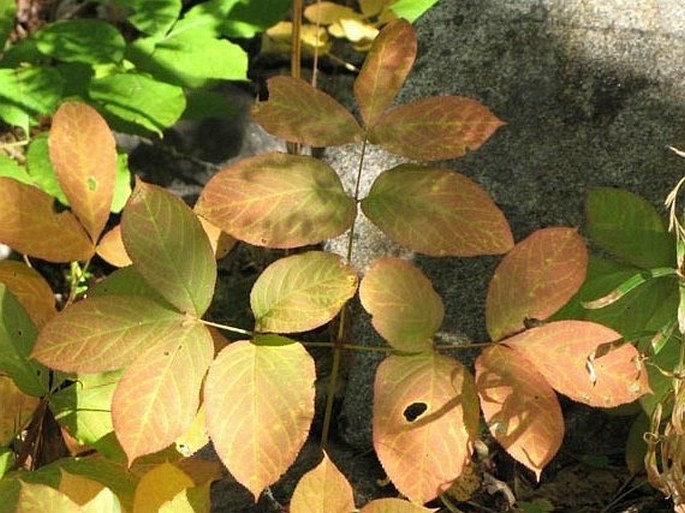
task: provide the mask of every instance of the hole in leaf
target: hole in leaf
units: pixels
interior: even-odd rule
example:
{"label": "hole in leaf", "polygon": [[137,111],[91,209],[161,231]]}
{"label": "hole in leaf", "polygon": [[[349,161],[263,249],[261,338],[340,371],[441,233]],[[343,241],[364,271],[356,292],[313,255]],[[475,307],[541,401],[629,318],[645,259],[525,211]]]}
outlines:
{"label": "hole in leaf", "polygon": [[415,402],[406,407],[403,413],[405,419],[409,422],[413,422],[424,413],[427,409],[427,405],[422,402]]}
{"label": "hole in leaf", "polygon": [[61,203],[59,200],[55,199],[52,205],[52,209],[53,213],[58,214],[68,210],[68,207]]}

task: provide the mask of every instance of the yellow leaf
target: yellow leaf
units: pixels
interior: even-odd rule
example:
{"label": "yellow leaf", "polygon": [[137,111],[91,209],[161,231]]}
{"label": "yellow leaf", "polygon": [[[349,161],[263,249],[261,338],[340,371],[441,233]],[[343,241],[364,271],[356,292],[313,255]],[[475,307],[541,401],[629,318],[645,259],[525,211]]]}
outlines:
{"label": "yellow leaf", "polygon": [[307,20],[314,24],[319,23],[322,25],[329,25],[343,19],[361,19],[364,17],[349,7],[331,2],[323,1],[309,6],[304,11],[304,15]]}
{"label": "yellow leaf", "polygon": [[190,456],[209,443],[209,437],[207,433],[205,419],[205,409],[203,403],[200,407],[192,423],[186,432],[180,437],[176,439],[175,446],[179,453],[186,457]]}
{"label": "yellow leaf", "polygon": [[136,489],[133,502],[133,513],[158,513],[162,505],[173,498],[185,489],[195,486],[193,480],[176,466],[166,462],[155,467],[144,475],[140,480]]}
{"label": "yellow leaf", "polygon": [[80,475],[75,475],[67,472],[63,469],[60,469],[61,474],[61,478],[58,490],[65,495],[78,504],[82,506],[93,500],[105,487],[102,483],[86,478]]}
{"label": "yellow leaf", "polygon": [[364,41],[370,42],[373,41],[380,31],[372,25],[356,19],[344,18],[339,20],[340,25],[342,29],[345,38],[354,43],[358,43]]}

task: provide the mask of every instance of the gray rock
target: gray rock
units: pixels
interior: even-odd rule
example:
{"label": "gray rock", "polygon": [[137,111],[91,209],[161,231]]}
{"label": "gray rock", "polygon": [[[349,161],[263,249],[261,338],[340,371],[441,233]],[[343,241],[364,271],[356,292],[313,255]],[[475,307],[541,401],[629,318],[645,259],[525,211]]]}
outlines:
{"label": "gray rock", "polygon": [[[399,97],[398,104],[443,93],[477,98],[507,123],[481,149],[446,165],[463,173],[484,186],[509,219],[517,241],[538,228],[556,225],[581,226],[584,191],[590,186],[612,186],[633,190],[659,205],[684,171],[683,161],[667,149],[668,145],[685,147],[685,5],[679,0],[518,0],[442,0],[416,23],[420,51],[416,66]],[[437,259],[405,254],[369,228],[361,226],[354,260],[361,268],[384,251],[410,258],[430,277],[447,306],[442,335],[451,340],[485,341],[484,303],[488,282],[499,257]],[[341,414],[341,436],[348,442],[363,449],[371,446],[371,413],[373,374],[381,356],[356,354],[349,373]],[[382,344],[363,314],[354,322],[352,337],[359,344]],[[363,187],[381,170],[397,163],[374,150],[364,159],[370,169]],[[345,147],[329,154],[336,165],[353,158]],[[338,167],[347,183],[357,168],[351,164]]]}

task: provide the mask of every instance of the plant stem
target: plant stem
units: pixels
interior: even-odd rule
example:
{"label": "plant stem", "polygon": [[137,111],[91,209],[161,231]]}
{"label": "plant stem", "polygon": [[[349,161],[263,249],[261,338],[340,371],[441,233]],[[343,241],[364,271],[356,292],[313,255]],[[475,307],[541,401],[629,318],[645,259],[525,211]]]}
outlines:
{"label": "plant stem", "polygon": [[251,337],[253,336],[253,332],[239,328],[212,322],[200,318],[200,322],[205,325],[226,331],[248,336]]}
{"label": "plant stem", "polygon": [[[301,78],[301,30],[303,7],[302,0],[293,0],[292,5],[292,19],[291,50],[291,76],[298,79]],[[288,153],[295,155],[299,155],[301,151],[301,147],[299,143],[295,142],[288,142]]]}
{"label": "plant stem", "polygon": [[[327,446],[332,416],[334,397],[337,386],[338,377],[340,372],[340,367],[342,352],[345,347],[344,341],[345,335],[345,327],[347,315],[347,304],[345,304],[340,312],[338,330],[333,347],[333,356],[332,367],[328,386],[322,431],[321,444],[321,448],[325,450]],[[364,157],[368,138],[364,137],[362,145],[356,179],[354,194],[354,202],[358,205],[359,199],[361,178],[363,169]],[[356,216],[350,228],[348,239],[346,258],[346,263],[350,265],[352,257],[356,219]]]}

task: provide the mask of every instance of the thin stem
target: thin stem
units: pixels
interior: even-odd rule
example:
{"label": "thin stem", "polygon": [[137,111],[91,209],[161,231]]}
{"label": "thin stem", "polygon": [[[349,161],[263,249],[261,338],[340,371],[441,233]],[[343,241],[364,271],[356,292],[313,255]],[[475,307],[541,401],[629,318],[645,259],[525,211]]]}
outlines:
{"label": "thin stem", "polygon": [[[320,21],[320,17],[317,16],[316,24],[315,41],[313,61],[312,77],[311,82],[312,87],[316,88],[317,86],[318,69],[319,51],[319,38],[321,27]],[[317,7],[321,8],[320,7],[321,0],[317,0]]]}
{"label": "thin stem", "polygon": [[[300,79],[301,75],[301,30],[303,7],[302,0],[293,0],[292,5],[292,20],[291,49],[291,77]],[[300,143],[294,142],[288,144],[288,153],[295,155],[299,155],[301,151]]]}
{"label": "thin stem", "polygon": [[25,146],[29,144],[31,140],[27,139],[23,140],[0,143],[0,150],[2,150],[17,147]]}
{"label": "thin stem", "polygon": [[209,321],[200,318],[200,322],[205,325],[226,331],[248,336],[251,337],[253,336],[253,332],[251,331],[238,328]]}
{"label": "thin stem", "polygon": [[72,304],[76,299],[78,292],[78,287],[83,277],[86,274],[91,261],[91,259],[88,259],[82,268],[78,264],[78,262],[72,262],[71,266],[70,281],[70,292],[65,306]]}
{"label": "thin stem", "polygon": [[[354,195],[354,201],[357,205],[359,199],[361,179],[363,168],[365,152],[367,144],[367,139],[365,136],[362,143],[361,153],[357,173]],[[354,237],[356,222],[356,217],[353,221],[349,231],[346,261],[348,265],[351,263],[352,251],[354,243]]]}
{"label": "thin stem", "polygon": [[489,347],[497,344],[494,342],[481,342],[477,343],[451,344],[435,344],[434,349],[438,351],[443,350],[466,350],[474,348],[483,347]]}

